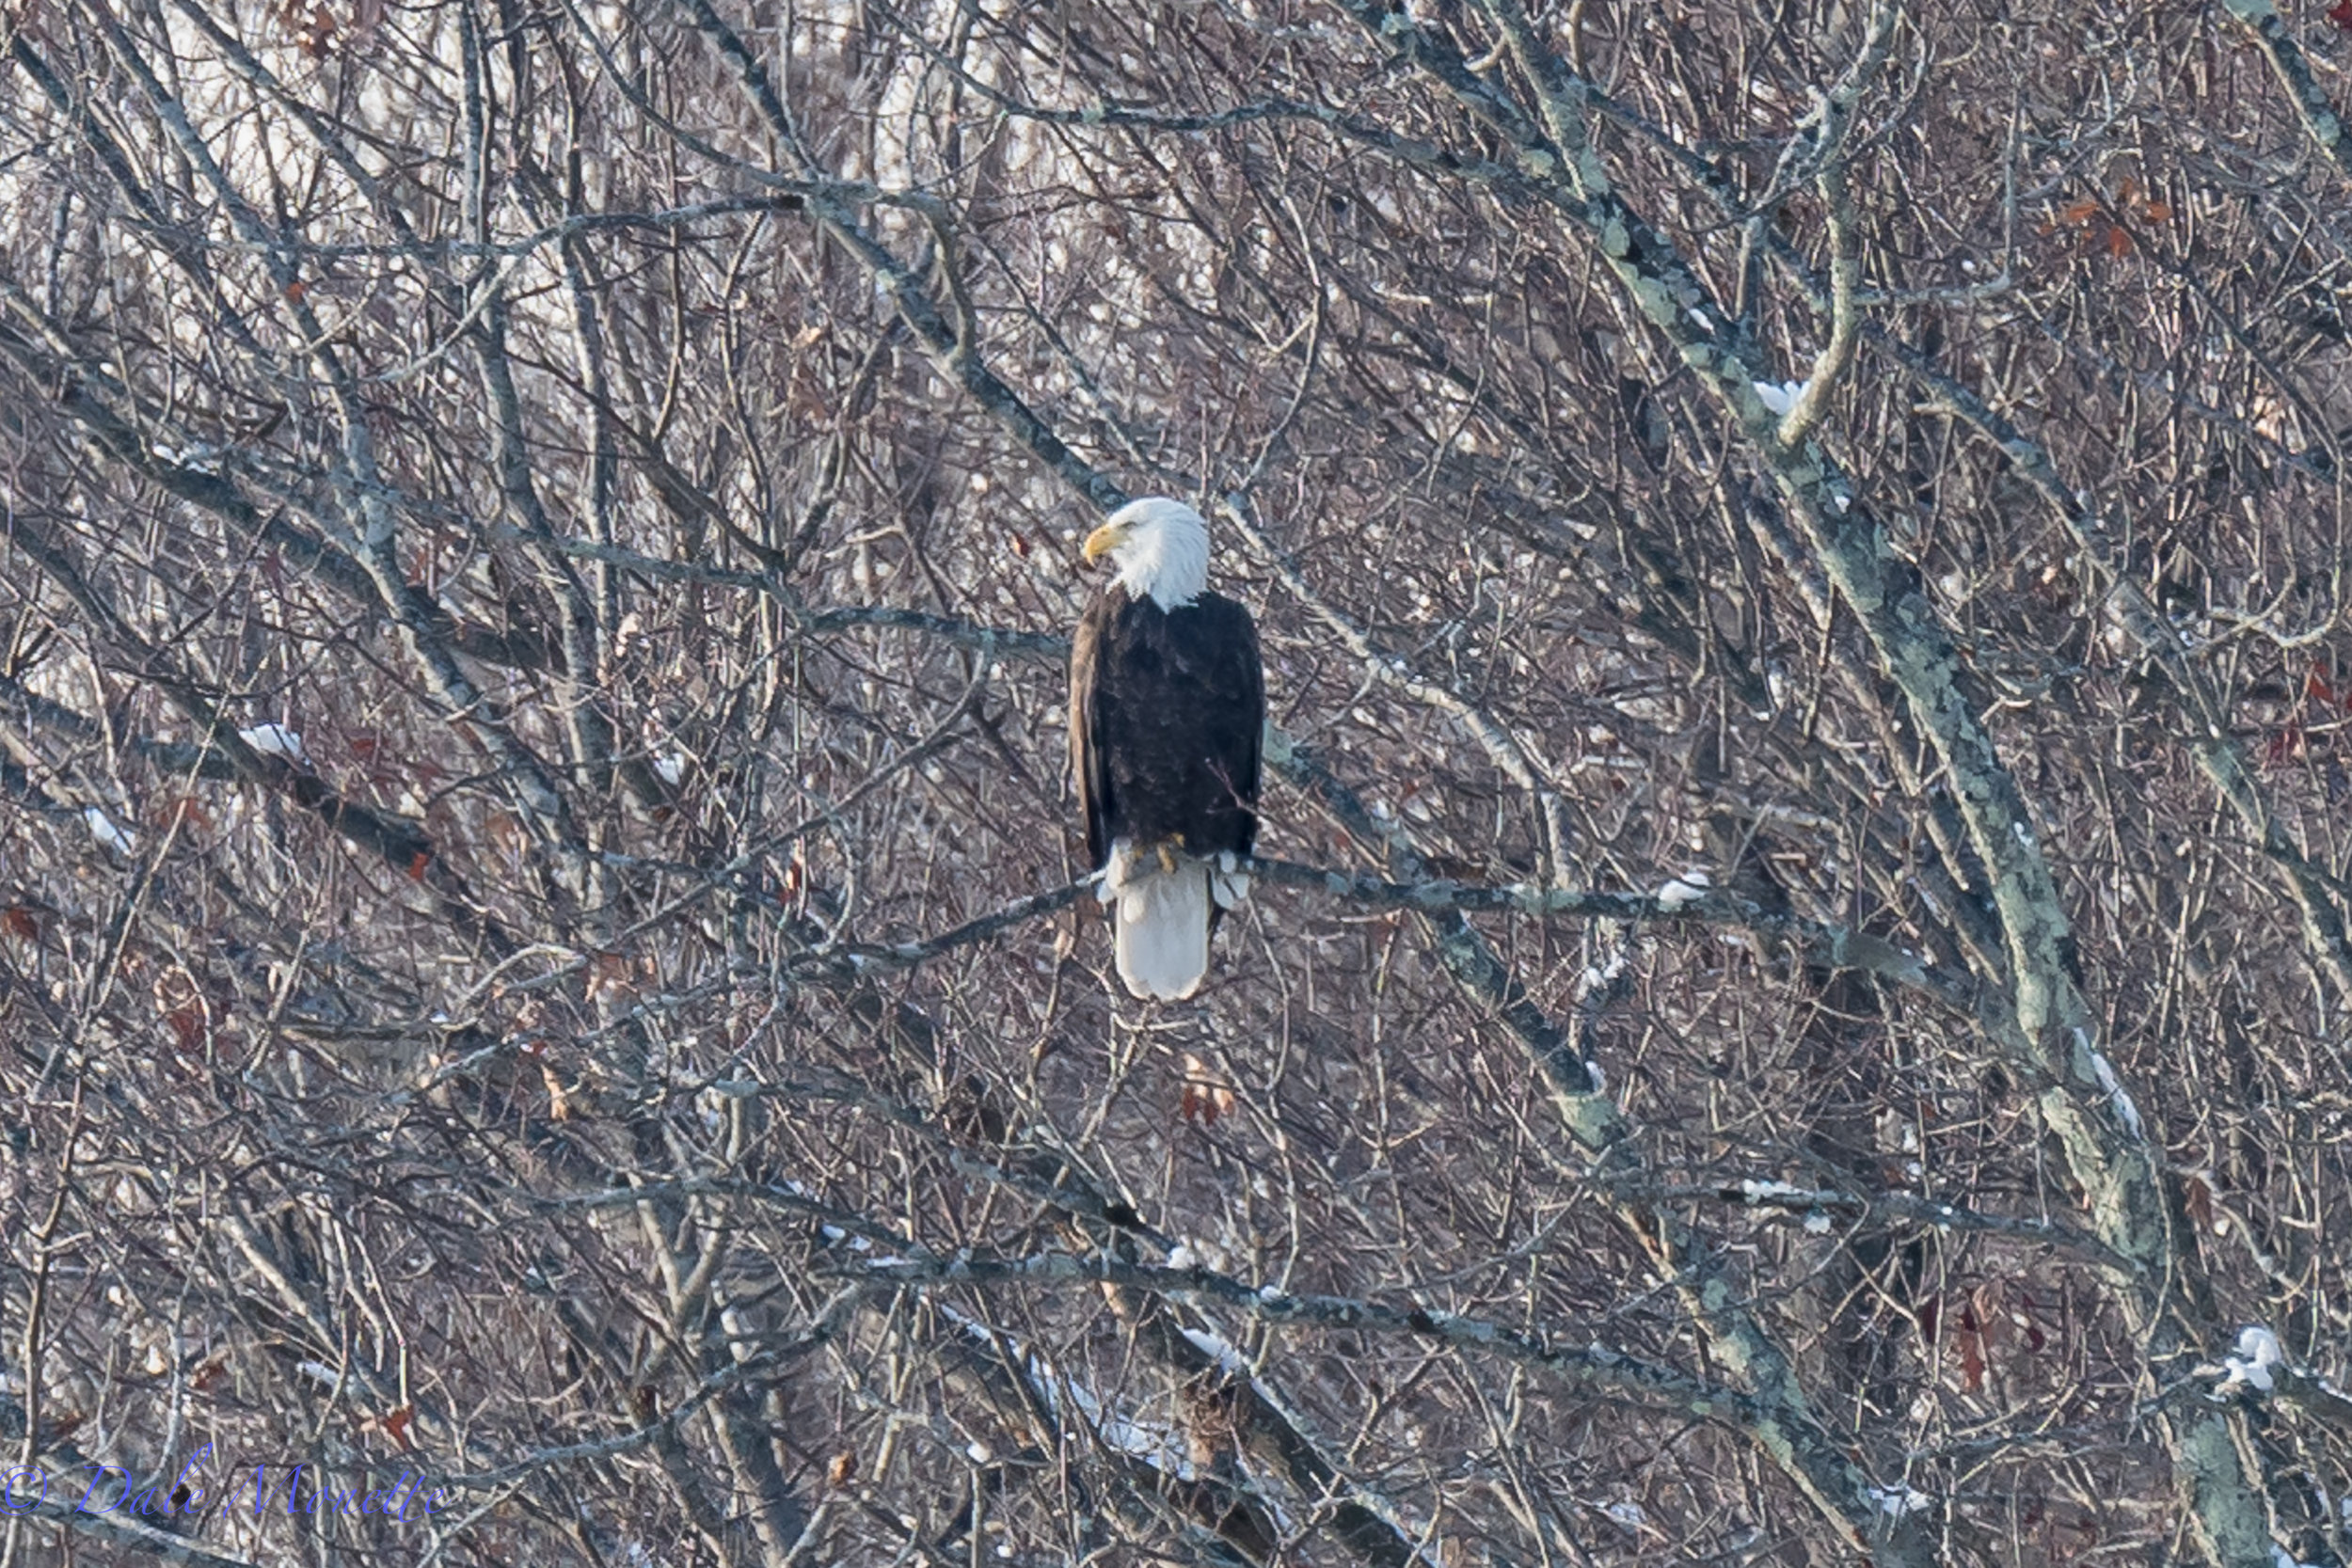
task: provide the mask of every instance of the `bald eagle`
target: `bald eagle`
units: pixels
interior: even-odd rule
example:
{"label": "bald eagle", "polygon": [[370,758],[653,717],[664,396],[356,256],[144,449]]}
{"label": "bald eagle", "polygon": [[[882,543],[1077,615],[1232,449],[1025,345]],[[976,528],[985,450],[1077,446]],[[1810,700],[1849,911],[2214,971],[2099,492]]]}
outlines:
{"label": "bald eagle", "polygon": [[1122,506],[1084,542],[1089,564],[1108,554],[1118,572],[1082,617],[1072,652],[1070,752],[1092,863],[1103,875],[1097,896],[1113,908],[1116,968],[1132,995],[1173,1000],[1192,996],[1207,973],[1210,936],[1223,912],[1239,905],[1248,887],[1235,864],[1254,845],[1264,705],[1263,673],[1255,628],[1244,606],[1207,590],[1208,526],[1197,511],[1174,499],[1146,499]]}

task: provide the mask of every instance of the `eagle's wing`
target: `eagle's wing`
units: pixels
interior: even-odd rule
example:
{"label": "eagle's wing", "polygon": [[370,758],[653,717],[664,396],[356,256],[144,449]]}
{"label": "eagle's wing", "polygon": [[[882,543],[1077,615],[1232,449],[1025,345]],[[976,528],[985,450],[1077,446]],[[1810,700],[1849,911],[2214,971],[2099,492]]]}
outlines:
{"label": "eagle's wing", "polygon": [[1233,712],[1244,733],[1235,737],[1234,788],[1249,812],[1242,828],[1237,852],[1248,855],[1253,847],[1257,821],[1255,810],[1261,787],[1265,703],[1262,657],[1254,623],[1246,608],[1229,600],[1234,666],[1232,673]]}
{"label": "eagle's wing", "polygon": [[1102,642],[1110,613],[1109,594],[1098,595],[1081,618],[1073,640],[1068,712],[1071,768],[1085,825],[1091,866],[1098,869],[1105,863],[1109,849],[1110,779],[1100,730],[1099,689]]}

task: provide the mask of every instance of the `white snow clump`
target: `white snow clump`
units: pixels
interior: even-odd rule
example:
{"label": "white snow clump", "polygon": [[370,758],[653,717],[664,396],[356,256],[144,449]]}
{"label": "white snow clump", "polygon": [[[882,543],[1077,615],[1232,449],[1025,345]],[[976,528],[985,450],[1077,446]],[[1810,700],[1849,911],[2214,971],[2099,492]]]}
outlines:
{"label": "white snow clump", "polygon": [[2226,1375],[2218,1387],[2225,1390],[2244,1384],[2263,1393],[2269,1393],[2275,1386],[2271,1368],[2283,1364],[2282,1351],[2276,1335],[2264,1325],[2248,1325],[2241,1330],[2235,1354],[2225,1359],[2224,1369]]}
{"label": "white snow clump", "polygon": [[127,857],[135,853],[134,836],[116,825],[102,807],[93,805],[83,809],[83,816],[93,837],[103,846]]}
{"label": "white snow clump", "polygon": [[266,722],[237,731],[240,740],[256,752],[263,754],[279,756],[291,763],[307,767],[309,760],[301,735],[279,723]]}
{"label": "white snow clump", "polygon": [[2144,1138],[2143,1124],[2135,1103],[2122,1085],[2111,1065],[2103,1053],[2092,1052],[2091,1065],[2101,1089],[2109,1096],[2111,1107],[2119,1119],[2134,1138]]}
{"label": "white snow clump", "polygon": [[1656,892],[1655,898],[1662,910],[1673,911],[1703,898],[1711,887],[1710,878],[1704,870],[1692,869],[1668,881]]}
{"label": "white snow clump", "polygon": [[1929,1510],[1932,1505],[1930,1497],[1907,1486],[1890,1488],[1874,1487],[1869,1490],[1881,1512],[1896,1518]]}
{"label": "white snow clump", "polygon": [[1754,1179],[1744,1179],[1738,1184],[1747,1202],[1753,1203],[1773,1200],[1809,1197],[1809,1191],[1781,1180],[1760,1181]]}

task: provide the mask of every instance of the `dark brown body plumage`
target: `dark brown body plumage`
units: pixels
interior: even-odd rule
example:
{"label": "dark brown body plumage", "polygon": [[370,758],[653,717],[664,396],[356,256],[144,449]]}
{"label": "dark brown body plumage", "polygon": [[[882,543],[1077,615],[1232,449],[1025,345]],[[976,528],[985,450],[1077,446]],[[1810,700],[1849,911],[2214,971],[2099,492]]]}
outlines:
{"label": "dark brown body plumage", "polygon": [[1196,857],[1248,853],[1254,842],[1264,699],[1257,636],[1248,610],[1225,596],[1204,591],[1191,604],[1168,612],[1114,584],[1090,605],[1076,631],[1072,663],[1071,753],[1093,867],[1105,865],[1113,842],[1123,837],[1139,847],[1168,843]]}

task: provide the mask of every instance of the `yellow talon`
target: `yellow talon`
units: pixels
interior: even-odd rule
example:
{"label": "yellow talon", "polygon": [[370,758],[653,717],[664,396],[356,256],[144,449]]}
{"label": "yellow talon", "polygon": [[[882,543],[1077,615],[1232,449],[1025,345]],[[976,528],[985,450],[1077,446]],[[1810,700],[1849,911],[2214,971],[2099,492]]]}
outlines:
{"label": "yellow talon", "polygon": [[1178,870],[1174,851],[1168,844],[1164,843],[1156,847],[1156,852],[1164,873],[1172,875]]}

